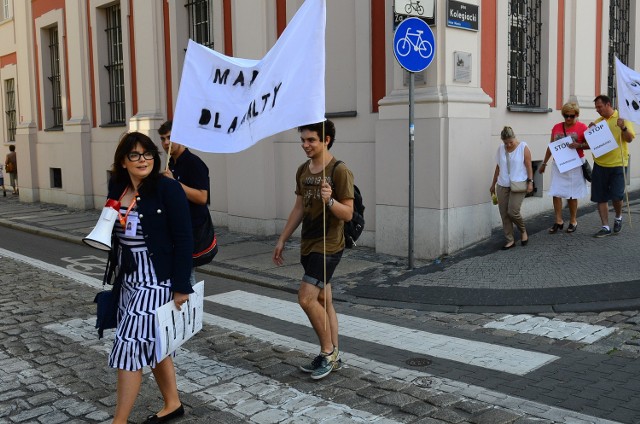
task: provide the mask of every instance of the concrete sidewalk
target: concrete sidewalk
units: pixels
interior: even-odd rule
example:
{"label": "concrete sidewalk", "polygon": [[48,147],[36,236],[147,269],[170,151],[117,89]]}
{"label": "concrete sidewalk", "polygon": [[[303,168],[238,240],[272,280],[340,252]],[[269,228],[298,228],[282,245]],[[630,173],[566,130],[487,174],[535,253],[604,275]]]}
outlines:
{"label": "concrete sidewalk", "polygon": [[[546,231],[553,222],[552,211],[525,219],[530,237],[529,245],[502,252],[503,234],[496,230],[487,240],[452,255],[428,261],[416,261],[414,270],[407,270],[407,259],[376,253],[372,248],[360,247],[346,250],[334,277],[333,290],[335,299],[365,304],[451,312],[509,312],[522,313],[640,309],[640,263],[638,259],[640,235],[637,216],[640,212],[640,190],[630,193],[631,226],[628,212],[624,211],[624,226],[620,234],[600,239],[592,238],[600,224],[595,205],[589,203],[579,209],[578,230],[571,235],[564,232],[551,235]],[[198,270],[209,274],[291,291],[296,291],[303,271],[298,262],[299,240],[292,239],[287,245],[286,266],[276,267],[270,259],[277,236],[259,237],[218,228],[219,253],[212,263]],[[20,202],[16,195],[0,199],[0,225],[77,243],[91,231],[101,213],[97,210],[76,210],[53,204]]]}

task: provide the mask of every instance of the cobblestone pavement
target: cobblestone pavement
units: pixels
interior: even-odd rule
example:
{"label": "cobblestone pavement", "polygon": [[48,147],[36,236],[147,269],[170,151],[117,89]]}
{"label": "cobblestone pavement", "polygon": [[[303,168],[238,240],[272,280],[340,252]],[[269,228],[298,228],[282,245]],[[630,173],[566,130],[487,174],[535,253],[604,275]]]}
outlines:
{"label": "cobblestone pavement", "polygon": [[[419,385],[382,378],[355,368],[345,368],[330,379],[313,382],[297,370],[297,365],[308,358],[306,354],[268,343],[208,324],[201,333],[176,358],[180,389],[190,414],[180,422],[288,422],[319,422],[330,418],[332,422],[439,422],[438,417],[464,422],[466,417],[490,417],[518,418],[515,414],[482,402],[472,401],[429,388],[428,380]],[[5,291],[0,308],[0,412],[0,421],[15,423],[31,422],[52,423],[95,422],[107,421],[114,406],[115,371],[107,368],[106,361],[111,342],[109,336],[98,341],[93,325],[94,306],[87,301],[96,290],[55,274],[47,273],[11,259],[3,259],[1,280]],[[140,421],[161,404],[148,372],[133,420]],[[421,420],[428,416],[434,420]]]}
{"label": "cobblestone pavement", "polygon": [[[379,422],[384,423],[456,423],[497,424],[501,423],[608,422],[574,412],[418,371],[396,367],[354,355],[348,356],[347,366],[323,380],[313,381],[296,369],[315,349],[312,343],[291,342],[284,335],[281,344],[278,337],[251,326],[244,329],[221,317],[209,316],[203,331],[180,351],[176,359],[179,385],[189,415],[177,422],[226,423],[254,422],[259,423]],[[5,292],[0,304],[0,423],[63,423],[108,422],[114,406],[115,371],[105,366],[112,338],[97,339],[93,326],[95,307],[89,300],[99,289],[99,283],[81,278],[72,279],[44,270],[46,264],[38,267],[13,259],[4,252],[0,279]],[[494,314],[473,314],[455,315],[430,312],[418,313],[401,309],[368,307],[384,315],[426,323],[432,321],[454,328],[494,334],[532,344],[559,344],[564,349],[608,350],[612,335],[590,345],[522,334],[514,331],[485,328],[486,324],[503,316]],[[555,320],[580,321],[638,332],[638,315],[626,312],[577,315],[555,315]],[[139,422],[158,408],[161,402],[149,372],[145,379],[132,422]],[[610,351],[610,354],[637,357],[637,351]],[[351,312],[364,306],[344,304],[339,310]]]}
{"label": "cobblestone pavement", "polygon": [[[595,241],[588,230],[594,225],[594,209],[587,207],[580,211],[580,235],[546,235],[547,215],[528,220],[532,242],[526,247],[496,254],[495,247],[500,245],[500,235],[463,252],[429,261],[418,261],[416,270],[406,271],[403,259],[361,248],[348,252],[347,267],[335,281],[338,313],[437,334],[554,355],[560,359],[526,376],[512,376],[433,357],[428,349],[418,354],[348,337],[345,368],[315,383],[296,368],[317,351],[308,328],[295,331],[295,325],[222,305],[209,303],[205,329],[176,356],[179,386],[188,414],[178,422],[226,423],[245,422],[268,423],[371,422],[507,424],[538,423],[640,422],[640,363],[640,315],[634,303],[616,299],[568,312],[545,301],[557,294],[566,296],[588,291],[590,285],[603,293],[622,282],[629,290],[632,301],[638,281],[636,272],[637,230],[625,227],[623,235]],[[99,286],[94,279],[25,259],[8,251],[0,251],[4,293],[0,300],[0,423],[42,423],[109,422],[115,400],[115,372],[106,365],[111,338],[98,340],[93,327],[95,306],[91,301]],[[296,290],[299,270],[281,271],[265,267],[262,257],[270,254],[275,237],[256,237],[219,228],[220,239],[225,240],[225,251],[213,266],[204,267],[206,281],[220,275],[251,283],[244,290],[271,296],[285,296]],[[61,206],[11,202],[0,202],[0,225],[65,240],[88,234],[100,213],[96,211],[71,211]],[[429,302],[427,298],[452,294],[463,300],[466,292],[482,300],[467,283],[476,279],[495,297],[509,300],[510,306],[502,312],[500,306],[473,308],[466,305]],[[148,372],[131,422],[139,422],[159,408],[161,400]],[[505,292],[505,280],[489,275],[496,268],[511,276],[508,263],[525,258],[532,260],[529,275],[519,273],[523,291]],[[616,250],[624,251],[623,267],[597,269],[590,255],[598,249],[611,261]],[[583,268],[565,279],[563,272],[568,262]],[[426,299],[402,299],[402,291],[416,293]],[[632,196],[631,217],[638,215],[640,204]],[[548,252],[568,251],[565,262]],[[449,291],[429,292],[446,284]],[[565,284],[573,286],[571,292],[560,292]],[[577,275],[586,276],[581,287]],[[288,248],[296,250],[295,240]]]}

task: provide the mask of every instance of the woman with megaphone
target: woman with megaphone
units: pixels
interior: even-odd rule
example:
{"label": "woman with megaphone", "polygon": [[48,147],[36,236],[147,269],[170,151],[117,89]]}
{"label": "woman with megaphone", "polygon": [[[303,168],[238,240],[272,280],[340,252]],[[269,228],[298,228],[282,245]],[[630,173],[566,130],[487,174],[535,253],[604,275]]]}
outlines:
{"label": "woman with megaphone", "polygon": [[160,159],[157,147],[148,136],[137,132],[129,132],[122,137],[115,152],[107,203],[118,207],[118,218],[113,226],[110,258],[116,265],[116,278],[121,285],[114,344],[109,359],[109,366],[117,369],[117,400],[113,423],[126,423],[139,393],[142,380],[142,367],[150,366],[164,400],[164,407],[154,415],[149,416],[144,423],[155,423],[166,422],[185,413],[178,394],[174,364],[171,355],[158,363],[155,358],[155,339],[154,310],[172,300],[179,309],[193,291],[189,282],[191,269],[193,244],[189,208],[185,194],[179,183],[163,176],[160,171]]}

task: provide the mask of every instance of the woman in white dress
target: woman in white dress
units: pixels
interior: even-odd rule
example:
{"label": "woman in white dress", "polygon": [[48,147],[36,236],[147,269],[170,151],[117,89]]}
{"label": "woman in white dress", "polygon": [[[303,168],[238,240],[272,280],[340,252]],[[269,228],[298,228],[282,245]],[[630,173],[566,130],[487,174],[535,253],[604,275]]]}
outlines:
{"label": "woman in white dress", "polygon": [[[562,173],[554,162],[552,168],[552,179],[549,193],[553,198],[553,203],[555,215],[554,225],[548,231],[553,234],[564,228],[564,222],[562,214],[562,199],[567,199],[570,215],[570,220],[566,232],[571,233],[577,230],[577,212],[578,198],[586,197],[589,193],[581,166]],[[550,143],[566,137],[571,137],[572,142],[567,146],[572,149],[576,149],[582,162],[586,161],[583,150],[589,148],[584,136],[587,126],[583,123],[578,121],[579,107],[576,103],[565,103],[561,110],[564,120],[553,127],[551,132]],[[552,153],[548,147],[538,173],[543,174],[545,171]]]}

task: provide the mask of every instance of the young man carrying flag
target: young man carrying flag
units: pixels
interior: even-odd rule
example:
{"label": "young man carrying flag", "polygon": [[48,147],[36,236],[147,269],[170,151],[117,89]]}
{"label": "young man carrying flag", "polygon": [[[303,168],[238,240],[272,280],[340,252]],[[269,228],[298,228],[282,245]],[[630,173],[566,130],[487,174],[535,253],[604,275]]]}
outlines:
{"label": "young man carrying flag", "polygon": [[330,280],[341,258],[345,245],[343,226],[345,221],[350,221],[353,213],[353,201],[354,197],[353,174],[342,162],[334,169],[336,159],[329,151],[335,139],[335,128],[333,122],[327,121],[299,127],[302,147],[309,159],[299,167],[296,176],[296,201],[274,250],[272,259],[275,264],[280,265],[284,263],[283,251],[286,242],[302,222],[301,241],[301,263],[305,271],[298,292],[298,302],[307,315],[320,343],[320,354],[309,363],[300,367],[302,371],[311,373],[312,379],[320,379],[341,366],[338,345],[338,320],[332,301]]}

